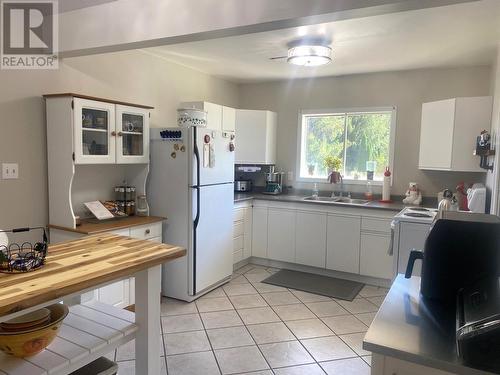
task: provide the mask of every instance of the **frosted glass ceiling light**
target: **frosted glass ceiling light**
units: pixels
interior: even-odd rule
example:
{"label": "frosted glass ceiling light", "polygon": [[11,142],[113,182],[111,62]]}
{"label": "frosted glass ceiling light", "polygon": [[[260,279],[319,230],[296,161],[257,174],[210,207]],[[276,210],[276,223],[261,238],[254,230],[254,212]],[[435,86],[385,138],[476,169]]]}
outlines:
{"label": "frosted glass ceiling light", "polygon": [[301,45],[289,48],[287,62],[295,65],[304,66],[319,66],[327,64],[332,61],[331,56],[332,51],[330,47],[321,45]]}

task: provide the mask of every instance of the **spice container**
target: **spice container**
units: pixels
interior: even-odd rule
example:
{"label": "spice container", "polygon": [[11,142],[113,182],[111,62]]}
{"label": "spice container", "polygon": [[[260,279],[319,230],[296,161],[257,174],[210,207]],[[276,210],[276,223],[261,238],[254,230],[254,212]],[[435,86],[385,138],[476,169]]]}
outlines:
{"label": "spice container", "polygon": [[126,186],[125,189],[125,200],[128,201],[134,201],[134,205],[135,204],[136,192],[136,188],[132,186]]}
{"label": "spice container", "polygon": [[126,201],[125,204],[125,213],[129,216],[131,216],[135,215],[135,201]]}
{"label": "spice container", "polygon": [[125,186],[116,186],[115,189],[115,200],[118,201],[122,201],[126,200],[125,191]]}

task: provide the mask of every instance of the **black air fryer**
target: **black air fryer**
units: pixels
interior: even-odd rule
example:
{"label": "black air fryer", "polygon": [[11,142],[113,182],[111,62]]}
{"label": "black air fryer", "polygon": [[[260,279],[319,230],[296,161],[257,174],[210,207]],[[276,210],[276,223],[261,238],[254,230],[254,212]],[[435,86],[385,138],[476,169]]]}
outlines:
{"label": "black air fryer", "polygon": [[410,279],[415,261],[419,258],[423,261],[421,277],[421,296],[427,299],[446,304],[455,304],[457,293],[460,289],[473,284],[482,279],[500,276],[500,223],[475,222],[440,219],[434,223],[425,244],[424,251],[411,251],[407,267],[405,277]]}

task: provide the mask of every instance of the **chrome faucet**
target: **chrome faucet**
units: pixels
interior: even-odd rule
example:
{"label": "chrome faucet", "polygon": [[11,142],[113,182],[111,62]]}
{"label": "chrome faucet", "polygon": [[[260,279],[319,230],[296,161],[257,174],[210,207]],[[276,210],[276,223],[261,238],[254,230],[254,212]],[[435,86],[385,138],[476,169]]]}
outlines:
{"label": "chrome faucet", "polygon": [[[339,196],[340,198],[343,197],[344,193],[344,186],[343,179],[342,175],[339,174],[340,184],[340,189]],[[336,197],[335,192],[335,187],[334,190],[332,192],[331,197],[334,198]],[[336,185],[335,183],[334,185]]]}

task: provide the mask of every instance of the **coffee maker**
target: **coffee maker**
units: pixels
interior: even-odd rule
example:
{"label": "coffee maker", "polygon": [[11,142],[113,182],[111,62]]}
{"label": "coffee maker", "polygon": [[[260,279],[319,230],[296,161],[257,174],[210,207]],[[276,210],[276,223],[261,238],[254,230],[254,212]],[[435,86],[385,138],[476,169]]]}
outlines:
{"label": "coffee maker", "polygon": [[266,174],[266,186],[263,192],[264,194],[277,195],[283,193],[284,181],[284,172],[275,172],[275,167],[270,165],[269,170]]}

